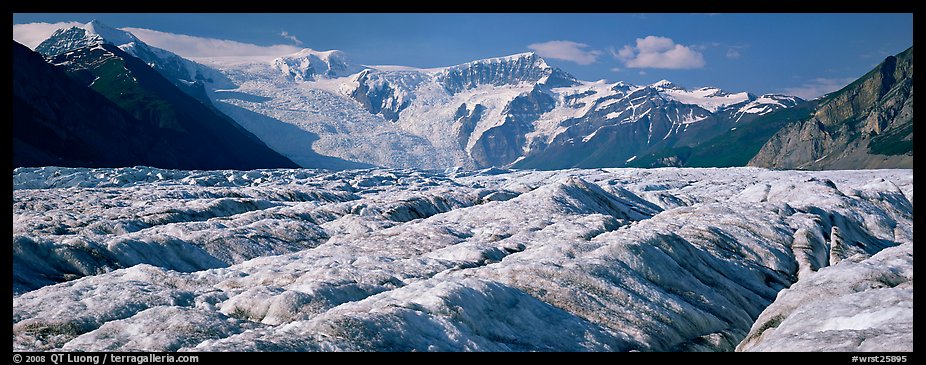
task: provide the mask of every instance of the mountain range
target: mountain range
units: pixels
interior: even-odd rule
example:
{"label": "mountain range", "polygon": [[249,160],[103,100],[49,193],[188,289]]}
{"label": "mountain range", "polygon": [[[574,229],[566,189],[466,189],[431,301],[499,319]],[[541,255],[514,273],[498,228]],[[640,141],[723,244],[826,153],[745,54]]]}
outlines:
{"label": "mountain range", "polygon": [[[716,88],[686,89],[665,80],[649,85],[581,81],[559,69],[548,65],[543,58],[533,52],[486,59],[449,67],[424,69],[396,66],[353,66],[343,53],[304,50],[294,55],[279,58],[271,62],[226,62],[212,65],[226,72],[238,88],[211,93],[216,106],[234,116],[239,109],[249,110],[260,119],[267,115],[285,123],[291,123],[321,137],[312,147],[320,153],[382,166],[440,168],[459,166],[465,168],[505,167],[551,169],[574,167],[627,167],[638,156],[672,147],[694,145],[769,113],[804,103],[800,98],[782,95],[754,95],[746,92],[732,93]],[[273,136],[262,131],[260,124],[243,115],[236,120],[285,155],[299,162],[299,147],[275,142]]]}
{"label": "mountain range", "polygon": [[[339,169],[375,166],[437,169],[455,167],[467,169],[492,167],[550,169],[581,167],[735,166],[749,165],[776,168],[867,168],[912,166],[912,49],[887,60],[857,82],[825,97],[807,101],[793,96],[726,91],[711,87],[689,89],[665,80],[649,85],[581,81],[532,52],[487,59],[447,67],[424,69],[410,67],[357,65],[343,52],[306,50],[269,61],[250,58],[185,59],[168,51],[149,46],[130,33],[93,21],[83,26],[61,29],[35,48],[54,67],[64,70],[69,77],[114,102],[123,110],[160,128],[180,130],[170,123],[172,113],[141,97],[141,103],[114,94],[123,89],[97,82],[104,59],[119,58],[139,69],[106,68],[113,79],[134,79],[144,65],[185,95],[172,98],[194,100],[211,115],[228,122],[221,129],[243,134],[302,167]],[[150,93],[150,83],[130,82],[139,95]],[[281,164],[226,164],[222,167],[277,167]],[[150,152],[171,154],[170,147]],[[128,158],[140,165],[149,162]]]}

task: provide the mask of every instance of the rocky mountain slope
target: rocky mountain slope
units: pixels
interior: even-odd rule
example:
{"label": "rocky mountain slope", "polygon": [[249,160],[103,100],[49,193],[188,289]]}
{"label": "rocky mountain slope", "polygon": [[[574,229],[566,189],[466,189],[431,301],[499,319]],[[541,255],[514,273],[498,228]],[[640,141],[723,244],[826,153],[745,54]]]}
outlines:
{"label": "rocky mountain slope", "polygon": [[148,45],[130,33],[110,27],[96,20],[81,26],[59,29],[36,47],[35,51],[40,53],[47,57],[55,57],[73,50],[105,44],[113,45],[125,52],[142,60],[160,73],[177,87],[192,96],[204,102],[208,101],[205,91],[206,88],[218,88],[231,86],[230,81],[221,73],[192,61],[186,59],[168,51]]}
{"label": "rocky mountain slope", "polygon": [[[802,335],[793,349],[856,349],[841,345],[843,338],[863,339],[863,349],[912,349],[912,280],[913,218],[912,170],[802,172],[755,169],[648,169],[446,172],[380,169],[333,172],[305,170],[189,171],[145,168],[85,169],[43,167],[13,170],[13,348],[17,350],[194,351],[369,350],[392,351],[508,350],[567,351],[590,350],[639,351],[763,349]],[[823,304],[828,314],[811,323],[801,317]],[[833,330],[811,338],[800,334],[802,329]],[[863,328],[857,323],[868,317],[882,319]]]}
{"label": "rocky mountain slope", "polygon": [[787,125],[774,135],[750,161],[749,165],[786,169],[848,169],[913,167],[913,47],[897,55],[889,57],[870,72],[846,87],[825,97],[817,106],[811,118]]}
{"label": "rocky mountain slope", "polygon": [[[138,161],[144,161],[143,151],[133,146],[143,145],[144,136],[153,134],[154,129],[147,127],[130,114],[101,95],[72,80],[61,70],[46,63],[40,55],[14,41],[12,45],[13,86],[12,95],[13,166],[40,166],[47,165],[70,166],[108,166],[131,165]],[[95,128],[88,128],[87,121],[94,121]]]}
{"label": "rocky mountain slope", "polygon": [[145,165],[169,168],[203,169],[277,167],[296,167],[293,162],[271,150],[255,137],[206,102],[192,98],[144,62],[109,44],[95,44],[60,54],[46,61],[38,54],[14,42],[13,46],[14,60],[14,166],[126,166]]}
{"label": "rocky mountain slope", "polygon": [[273,149],[301,166],[340,169],[373,166],[428,168],[467,168],[502,167],[552,169],[575,167],[738,166],[748,164],[778,168],[864,168],[912,166],[912,49],[888,60],[860,80],[838,92],[810,102],[786,95],[753,95],[745,92],[731,93],[713,87],[687,89],[665,80],[649,85],[580,81],[532,52],[480,60],[454,66],[424,69],[410,67],[355,65],[344,52],[305,50],[269,61],[246,57],[186,60],[169,52],[148,46],[129,33],[95,22],[59,31],[36,48],[51,56],[91,44],[109,43],[144,60],[187,93],[218,108]]}

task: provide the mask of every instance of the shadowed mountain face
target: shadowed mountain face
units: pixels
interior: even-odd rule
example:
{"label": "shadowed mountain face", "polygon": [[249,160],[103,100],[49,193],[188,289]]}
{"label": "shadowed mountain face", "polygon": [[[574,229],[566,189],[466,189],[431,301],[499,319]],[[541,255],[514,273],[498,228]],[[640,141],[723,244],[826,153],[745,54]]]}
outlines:
{"label": "shadowed mountain face", "polygon": [[[103,96],[72,80],[61,70],[46,63],[40,55],[13,41],[13,166],[57,165],[62,166],[124,166],[143,160],[145,154],[154,147],[156,129],[147,126]],[[159,154],[163,158],[177,158],[168,149]]]}
{"label": "shadowed mountain face", "polygon": [[293,162],[271,150],[255,137],[209,105],[186,94],[144,62],[111,45],[105,44],[78,48],[55,56],[51,61],[61,66],[50,65],[38,54],[15,42],[13,48],[14,167],[48,165],[102,167],[145,165],[167,168],[198,169],[245,169],[298,166]]}
{"label": "shadowed mountain face", "polygon": [[897,55],[889,57],[866,75],[844,88],[823,98],[809,119],[789,124],[775,134],[749,163],[753,166],[787,169],[848,169],[871,168],[912,168],[913,158],[913,47]]}

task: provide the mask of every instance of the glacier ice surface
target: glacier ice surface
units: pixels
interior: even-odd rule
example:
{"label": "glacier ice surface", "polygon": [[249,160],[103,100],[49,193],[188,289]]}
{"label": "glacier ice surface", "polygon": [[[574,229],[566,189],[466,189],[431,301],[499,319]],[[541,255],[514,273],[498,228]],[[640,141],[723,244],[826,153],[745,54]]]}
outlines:
{"label": "glacier ice surface", "polygon": [[429,171],[408,169],[203,171],[166,170],[143,167],[100,169],[45,167],[13,170],[13,346],[15,350],[111,350],[176,351],[261,350],[520,351],[865,350],[912,349],[912,170],[776,171],[754,168],[702,169],[618,169]]}

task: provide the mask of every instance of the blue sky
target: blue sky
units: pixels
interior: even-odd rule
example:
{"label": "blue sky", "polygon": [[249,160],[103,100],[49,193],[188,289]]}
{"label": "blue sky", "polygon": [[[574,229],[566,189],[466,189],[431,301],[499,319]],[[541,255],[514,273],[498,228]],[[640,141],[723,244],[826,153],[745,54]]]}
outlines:
{"label": "blue sky", "polygon": [[[901,52],[913,44],[913,14],[14,14],[14,37],[24,37],[17,24],[99,20],[113,27],[139,29],[141,40],[182,54],[204,56],[206,47],[184,49],[184,42],[204,38],[235,41],[227,44],[245,47],[239,43],[258,45],[251,50],[268,49],[280,52],[306,47],[318,50],[338,49],[346,52],[355,63],[373,65],[393,64],[420,67],[448,66],[478,59],[536,50],[550,63],[584,80],[624,81],[635,84],[645,84],[667,79],[686,87],[715,86],[731,91],[749,91],[755,93],[786,93],[811,98],[836,89],[861,76],[887,56]],[[171,34],[197,37],[172,38]],[[225,51],[238,49],[230,45]]]}

